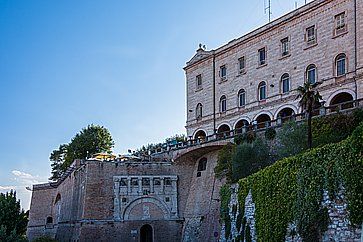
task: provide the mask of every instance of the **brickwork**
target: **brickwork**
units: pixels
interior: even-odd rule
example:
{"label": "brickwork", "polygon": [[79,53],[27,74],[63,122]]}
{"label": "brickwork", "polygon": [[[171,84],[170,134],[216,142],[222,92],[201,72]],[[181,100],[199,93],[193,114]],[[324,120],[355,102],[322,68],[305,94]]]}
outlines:
{"label": "brickwork", "polygon": [[[238,120],[245,119],[249,122],[254,121],[259,114],[264,113],[268,114],[271,119],[275,119],[279,111],[284,107],[290,107],[295,112],[300,112],[295,90],[298,86],[303,84],[306,78],[305,73],[308,64],[315,64],[317,68],[317,77],[322,83],[319,87],[323,100],[327,101],[337,94],[343,90],[356,97],[354,80],[355,62],[355,37],[354,0],[328,0],[324,1],[315,1],[263,27],[212,51],[206,51],[199,49],[197,54],[185,67],[187,87],[187,136],[193,136],[197,130],[203,129],[209,135],[213,134],[213,57],[215,61],[215,76],[216,130],[222,124],[228,124],[232,130]],[[347,73],[344,78],[336,78],[335,67],[335,57],[341,53],[345,53],[347,57]],[[340,35],[335,35],[335,16],[343,11],[346,15],[347,31]],[[316,44],[308,46],[304,37],[306,28],[316,25]],[[281,77],[284,73],[288,73],[290,77],[290,92],[282,95]],[[267,98],[264,102],[258,102],[258,84],[262,81],[266,82]],[[281,49],[281,40],[287,36],[290,40],[290,53],[282,58]],[[258,66],[258,49],[265,47],[267,52],[266,65]],[[243,88],[246,92],[246,104],[243,108],[238,106],[238,91]],[[224,114],[219,112],[219,99],[224,94],[227,99],[227,110]],[[197,121],[195,110],[198,103],[203,104],[203,117]],[[246,63],[245,72],[239,73],[238,58],[244,56]],[[227,69],[226,79],[222,79],[219,75],[219,69],[223,64]],[[202,88],[196,88],[196,75],[202,75]],[[362,12],[362,1],[358,0],[358,16]],[[360,54],[359,59],[363,57],[362,48],[359,48]],[[362,37],[358,40],[362,44]],[[362,87],[358,86],[359,93]],[[196,57],[203,55],[201,59]],[[326,106],[331,104],[327,102]]]}

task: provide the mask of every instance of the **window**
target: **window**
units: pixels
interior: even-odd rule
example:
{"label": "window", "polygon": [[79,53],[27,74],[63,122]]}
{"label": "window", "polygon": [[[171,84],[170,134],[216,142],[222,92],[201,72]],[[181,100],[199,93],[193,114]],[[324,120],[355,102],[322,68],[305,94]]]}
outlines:
{"label": "window", "polygon": [[196,78],[196,87],[197,89],[201,89],[202,87],[202,76],[201,75],[197,75]]}
{"label": "window", "polygon": [[165,197],[165,202],[170,202],[170,197]]}
{"label": "window", "polygon": [[161,184],[160,178],[154,178],[153,180],[154,186],[160,186]]}
{"label": "window", "polygon": [[53,218],[49,216],[49,217],[46,218],[46,224],[52,224],[53,222]]}
{"label": "window", "polygon": [[196,109],[196,119],[201,119],[202,117],[202,110],[203,108],[201,103],[198,103]]}
{"label": "window", "polygon": [[338,31],[343,29],[344,31],[345,29],[345,25],[346,27],[345,20],[345,13],[342,13],[335,16],[335,18],[336,30]]}
{"label": "window", "polygon": [[289,54],[289,38],[287,37],[281,40],[281,48],[282,48],[281,50],[282,56],[285,56]]}
{"label": "window", "polygon": [[206,170],[207,163],[207,159],[205,158],[201,158],[198,163],[198,170],[196,171],[202,171]]}
{"label": "window", "polygon": [[266,48],[262,48],[258,50],[259,58],[259,65],[262,65],[266,64]]}
{"label": "window", "polygon": [[242,57],[238,59],[239,68],[239,72],[240,74],[245,72],[245,57]]}
{"label": "window", "polygon": [[136,178],[132,178],[131,181],[131,185],[134,186],[138,186],[138,179]]}
{"label": "window", "polygon": [[306,79],[308,83],[312,84],[316,83],[317,76],[317,72],[316,67],[314,64],[312,64],[308,66],[306,72]]}
{"label": "window", "polygon": [[220,112],[226,112],[226,108],[227,110],[226,105],[226,96],[223,95],[220,99]]}
{"label": "window", "polygon": [[316,25],[312,26],[306,29],[306,41],[309,43],[315,43],[316,41],[316,33],[315,26]]}
{"label": "window", "polygon": [[290,88],[290,78],[288,74],[286,73],[283,75],[282,75],[281,79],[282,93],[286,93],[289,92]]}
{"label": "window", "polygon": [[120,185],[124,187],[127,186],[127,179],[125,178],[121,178]]}
{"label": "window", "polygon": [[225,65],[224,65],[220,67],[220,76],[222,79],[226,79],[227,73],[227,69]]}
{"label": "window", "polygon": [[336,74],[337,76],[341,76],[346,74],[346,55],[344,54],[339,54],[336,58]]}
{"label": "window", "polygon": [[169,178],[164,178],[164,182],[165,186],[171,186],[172,184],[171,179]]}
{"label": "window", "polygon": [[259,82],[261,83],[259,84],[258,89],[259,101],[265,100],[266,98],[266,84],[263,80],[263,82]]}
{"label": "window", "polygon": [[246,93],[244,89],[241,89],[238,93],[238,103],[239,107],[241,107],[245,106],[246,102]]}
{"label": "window", "polygon": [[126,203],[127,202],[127,198],[126,197],[122,197],[122,199],[121,199],[123,203]]}
{"label": "window", "polygon": [[142,186],[149,186],[150,184],[150,179],[148,178],[142,178]]}

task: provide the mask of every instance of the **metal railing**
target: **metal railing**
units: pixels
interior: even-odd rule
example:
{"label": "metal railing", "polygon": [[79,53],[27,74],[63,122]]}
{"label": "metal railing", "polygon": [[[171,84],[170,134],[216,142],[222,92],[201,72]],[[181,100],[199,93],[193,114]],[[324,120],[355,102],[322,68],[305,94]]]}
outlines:
{"label": "metal railing", "polygon": [[[183,149],[191,147],[218,141],[230,139],[242,134],[242,135],[250,131],[256,132],[260,132],[265,130],[271,127],[281,127],[284,122],[290,121],[294,121],[298,122],[306,120],[306,113],[300,113],[289,116],[281,117],[274,120],[270,120],[265,122],[258,122],[254,121],[250,124],[233,130],[229,130],[224,132],[218,132],[214,134],[206,136],[202,136],[197,138],[187,140],[183,142],[165,143],[159,147],[155,149],[149,151],[149,155],[159,154],[175,150]],[[314,117],[318,117],[340,112],[348,112],[359,107],[363,107],[363,98],[359,99],[325,107],[323,106],[319,108],[313,110],[312,115]]]}

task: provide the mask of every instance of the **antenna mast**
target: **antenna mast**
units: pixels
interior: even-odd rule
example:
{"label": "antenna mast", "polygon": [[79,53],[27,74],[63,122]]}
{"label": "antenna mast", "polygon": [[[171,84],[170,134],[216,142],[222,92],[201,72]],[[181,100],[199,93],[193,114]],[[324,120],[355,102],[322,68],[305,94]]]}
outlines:
{"label": "antenna mast", "polygon": [[[269,20],[270,23],[271,21],[271,14],[272,16],[271,7],[271,0],[268,0],[268,6],[267,7],[265,6],[265,14],[267,9],[268,10]],[[264,1],[265,5],[267,5],[266,4]]]}

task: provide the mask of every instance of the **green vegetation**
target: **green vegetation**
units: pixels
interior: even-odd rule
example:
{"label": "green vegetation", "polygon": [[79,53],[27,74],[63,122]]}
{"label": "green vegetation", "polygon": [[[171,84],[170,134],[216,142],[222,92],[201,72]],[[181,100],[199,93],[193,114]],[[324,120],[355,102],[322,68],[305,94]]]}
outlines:
{"label": "green vegetation", "polygon": [[[359,226],[363,221],[363,170],[363,122],[353,133],[350,137],[340,143],[330,144],[310,150],[298,155],[283,159],[268,167],[250,176],[239,181],[240,190],[238,195],[240,206],[244,206],[244,201],[250,188],[256,207],[255,213],[257,237],[260,241],[283,241],[285,236],[288,223],[293,222],[297,224],[297,231],[305,241],[318,241],[318,237],[325,231],[328,222],[327,210],[320,207],[323,195],[323,190],[327,190],[332,197],[343,185],[348,205],[349,219],[353,225]],[[246,227],[246,238],[248,231]]]}
{"label": "green vegetation", "polygon": [[146,156],[149,155],[148,152],[150,149],[150,152],[154,152],[158,150],[160,150],[167,145],[175,145],[180,142],[184,142],[187,141],[187,137],[183,134],[177,134],[175,135],[165,139],[164,142],[165,143],[153,143],[142,146],[142,147],[135,150],[134,155],[142,156]]}
{"label": "green vegetation", "polygon": [[226,239],[230,237],[231,227],[231,220],[229,214],[229,208],[228,206],[230,201],[231,191],[229,185],[225,185],[221,187],[220,192],[221,202],[220,209],[220,213],[221,219],[225,224],[225,237]]}
{"label": "green vegetation", "polygon": [[19,242],[26,241],[25,234],[28,221],[28,212],[24,212],[20,207],[20,201],[16,199],[16,192],[10,191],[5,194],[0,192],[0,241],[7,242]]}
{"label": "green vegetation", "polygon": [[36,238],[38,239],[33,240],[33,242],[56,242],[58,241],[52,238],[47,236],[43,236],[41,237]]}
{"label": "green vegetation", "polygon": [[61,144],[58,149],[52,151],[50,158],[52,170],[52,177],[49,179],[56,180],[62,176],[62,175],[67,169],[75,159],[85,159],[92,156],[94,154],[103,152],[110,153],[114,145],[114,142],[110,133],[107,128],[102,126],[96,125],[91,124],[81,130],[80,132],[76,134],[68,144]]}

